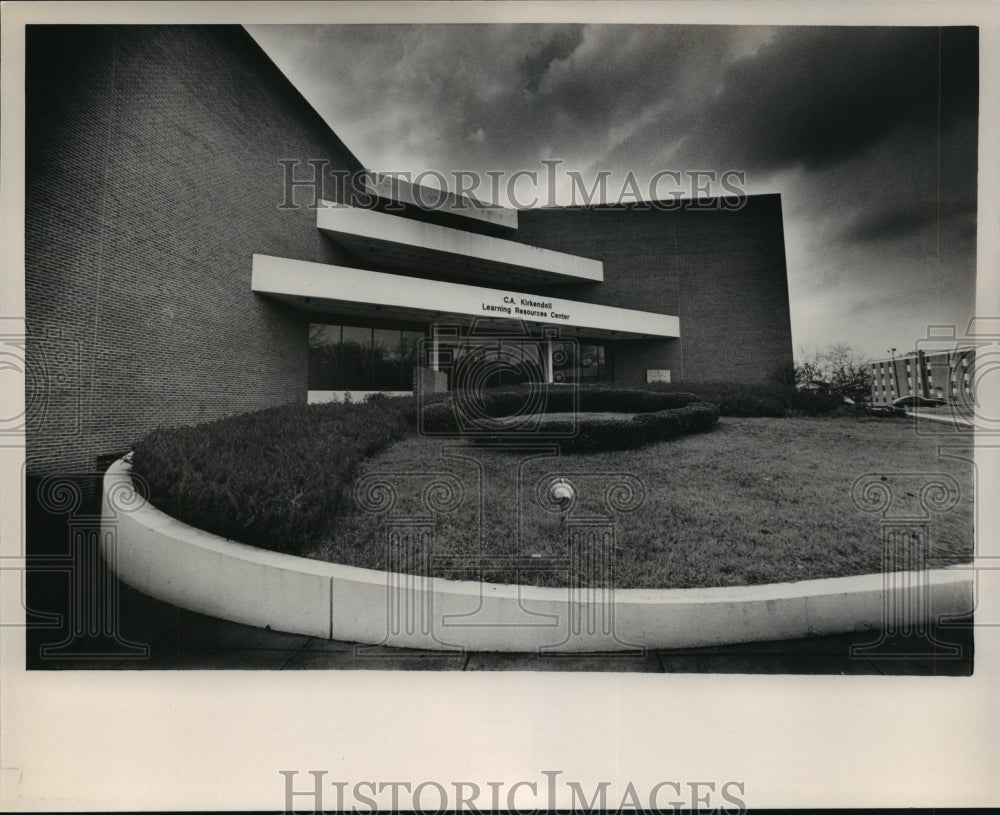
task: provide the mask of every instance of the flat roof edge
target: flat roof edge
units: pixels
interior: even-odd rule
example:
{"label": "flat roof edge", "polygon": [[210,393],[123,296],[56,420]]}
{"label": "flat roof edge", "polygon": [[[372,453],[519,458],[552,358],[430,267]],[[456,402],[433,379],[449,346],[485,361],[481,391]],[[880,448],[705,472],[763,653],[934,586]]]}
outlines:
{"label": "flat roof edge", "polygon": [[518,214],[516,210],[493,204],[486,204],[473,197],[412,183],[398,174],[383,174],[367,170],[363,182],[365,191],[383,200],[416,207],[421,210],[461,217],[514,231],[518,226]]}
{"label": "flat roof edge", "polygon": [[418,255],[434,252],[465,261],[477,261],[564,277],[569,281],[586,282],[604,282],[603,261],[507,239],[419,221],[380,211],[323,201],[317,210],[316,227],[335,236],[342,235],[347,239],[359,239],[402,248]]}

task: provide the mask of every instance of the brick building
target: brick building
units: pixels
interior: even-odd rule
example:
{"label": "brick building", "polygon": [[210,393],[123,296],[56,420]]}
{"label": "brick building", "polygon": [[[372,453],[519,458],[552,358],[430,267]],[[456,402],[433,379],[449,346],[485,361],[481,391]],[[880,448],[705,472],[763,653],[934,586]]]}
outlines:
{"label": "brick building", "polygon": [[[26,271],[28,472],[85,471],[156,426],[187,424],[288,402],[325,399],[344,392],[409,391],[415,373],[454,387],[454,353],[469,332],[520,332],[537,353],[530,379],[638,384],[655,380],[760,382],[793,363],[780,197],[749,197],[736,203],[703,200],[652,206],[473,210],[454,196],[438,207],[421,206],[415,190],[371,176],[368,186],[347,187],[339,174],[361,172],[360,162],[240,26],[29,26],[27,33],[26,122]],[[322,172],[322,196],[300,183],[289,193],[288,172],[297,182]]]}

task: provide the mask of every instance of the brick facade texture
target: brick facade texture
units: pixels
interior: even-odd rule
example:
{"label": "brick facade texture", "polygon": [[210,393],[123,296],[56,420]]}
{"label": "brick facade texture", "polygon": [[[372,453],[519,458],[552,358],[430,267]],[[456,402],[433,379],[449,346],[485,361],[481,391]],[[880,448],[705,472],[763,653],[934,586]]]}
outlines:
{"label": "brick facade texture", "polygon": [[674,340],[621,342],[614,345],[614,374],[616,383],[645,384],[647,369],[670,369],[672,381],[761,383],[770,380],[778,369],[793,365],[793,358],[781,202],[779,194],[743,197],[738,208],[725,208],[721,202],[684,202],[682,207],[589,207],[527,210],[519,214],[518,241],[603,261],[605,282],[563,285],[546,289],[552,295],[601,304],[679,316],[681,338]]}
{"label": "brick facade texture", "polygon": [[[29,475],[92,471],[98,459],[127,450],[136,439],[155,427],[190,424],[307,398],[308,313],[251,293],[252,254],[257,253],[379,270],[343,249],[317,229],[310,189],[296,191],[297,208],[284,209],[283,159],[301,162],[295,177],[309,176],[308,160],[326,159],[330,171],[360,171],[359,162],[242,28],[231,26],[29,26],[27,33],[26,183],[27,453]],[[635,210],[600,207],[522,212],[516,240],[604,261],[605,283],[546,286],[537,293],[680,316],[682,339],[614,343],[615,381],[644,383],[647,368],[669,368],[675,381],[761,381],[792,360],[780,198],[749,197],[741,210]],[[344,200],[329,183],[325,197]]]}
{"label": "brick facade texture", "polygon": [[[156,426],[196,423],[234,413],[306,399],[308,320],[303,314],[253,294],[249,286],[254,252],[328,263],[350,263],[348,254],[316,229],[314,210],[283,209],[283,159],[329,159],[331,168],[361,169],[353,156],[241,27],[31,26],[27,29],[26,122],[26,272],[28,473],[90,471],[99,456],[127,449],[135,439]],[[312,191],[298,190],[296,200],[308,205]],[[296,177],[312,171],[303,163]]]}

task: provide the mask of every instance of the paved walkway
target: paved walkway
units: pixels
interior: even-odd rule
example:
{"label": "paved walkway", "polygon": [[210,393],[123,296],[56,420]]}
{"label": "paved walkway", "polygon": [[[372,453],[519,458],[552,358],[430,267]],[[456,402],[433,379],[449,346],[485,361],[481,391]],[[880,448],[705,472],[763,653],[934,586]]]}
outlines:
{"label": "paved walkway", "polygon": [[971,428],[975,426],[974,422],[970,419],[960,414],[957,410],[953,410],[949,408],[932,409],[922,408],[916,409],[908,408],[906,411],[906,416],[920,420],[927,420],[955,425],[961,427],[967,427]]}

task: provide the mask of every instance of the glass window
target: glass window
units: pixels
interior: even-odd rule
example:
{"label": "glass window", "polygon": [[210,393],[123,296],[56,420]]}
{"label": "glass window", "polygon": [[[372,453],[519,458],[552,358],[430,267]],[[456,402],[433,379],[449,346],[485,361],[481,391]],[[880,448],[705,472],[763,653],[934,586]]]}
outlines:
{"label": "glass window", "polygon": [[341,347],[341,376],[339,389],[348,390],[370,390],[372,379],[372,328],[344,326]]}
{"label": "glass window", "polygon": [[607,362],[605,346],[601,344],[564,342],[553,342],[553,381],[557,383],[569,383],[573,382],[592,383],[607,381],[611,378]]}
{"label": "glass window", "polygon": [[310,390],[389,390],[393,391],[408,390],[412,387],[412,369],[418,362],[419,347],[425,333],[420,331],[320,324],[311,324],[309,332],[309,362],[308,385]]}
{"label": "glass window", "polygon": [[309,331],[308,385],[309,390],[335,390],[339,385],[339,374],[341,327],[336,325],[310,324]]}
{"label": "glass window", "polygon": [[576,382],[576,353],[577,347],[575,343],[563,341],[552,341],[552,379],[555,384]]}
{"label": "glass window", "polygon": [[604,378],[605,364],[604,356],[605,350],[603,345],[584,344],[580,345],[579,365],[579,381],[584,382],[599,382]]}
{"label": "glass window", "polygon": [[401,390],[411,390],[412,384],[413,368],[420,364],[419,360],[420,344],[424,337],[424,333],[420,331],[409,331],[405,330],[400,332],[400,350]]}
{"label": "glass window", "polygon": [[372,362],[373,368],[372,388],[376,390],[399,390],[401,386],[401,364],[400,331],[396,329],[374,329],[373,334]]}

